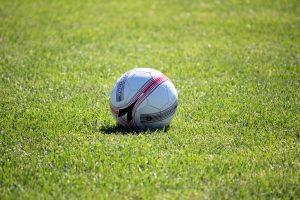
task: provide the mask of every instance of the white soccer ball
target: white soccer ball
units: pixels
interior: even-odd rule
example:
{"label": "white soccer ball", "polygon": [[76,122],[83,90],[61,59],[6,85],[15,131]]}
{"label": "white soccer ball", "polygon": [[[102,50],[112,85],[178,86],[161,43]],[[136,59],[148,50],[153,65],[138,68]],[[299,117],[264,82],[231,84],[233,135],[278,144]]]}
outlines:
{"label": "white soccer ball", "polygon": [[118,124],[124,127],[153,128],[162,128],[169,125],[177,109],[178,101],[178,97],[177,92],[172,82],[162,73],[156,70],[148,68],[136,68],[125,73],[118,79],[112,90],[110,98],[110,104],[111,112]]}

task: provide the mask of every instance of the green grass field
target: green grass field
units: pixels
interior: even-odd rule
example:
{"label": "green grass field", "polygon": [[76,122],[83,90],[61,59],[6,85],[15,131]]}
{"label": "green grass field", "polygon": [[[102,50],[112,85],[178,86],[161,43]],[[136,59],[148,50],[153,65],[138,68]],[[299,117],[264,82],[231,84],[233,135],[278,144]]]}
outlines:
{"label": "green grass field", "polygon": [[[12,0],[0,0],[0,199],[104,199],[300,199],[300,193],[300,38],[300,2],[296,0],[234,0],[130,1]],[[128,70],[137,67],[151,67],[162,71],[172,80],[179,93],[179,105],[177,113],[168,130],[145,131],[139,132],[119,130],[109,111],[109,97],[112,86],[120,75]]]}

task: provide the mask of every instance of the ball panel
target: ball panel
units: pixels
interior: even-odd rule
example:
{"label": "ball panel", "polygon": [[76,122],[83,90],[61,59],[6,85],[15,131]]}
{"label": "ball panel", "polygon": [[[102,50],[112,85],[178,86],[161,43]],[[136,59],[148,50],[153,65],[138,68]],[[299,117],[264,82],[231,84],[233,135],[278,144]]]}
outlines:
{"label": "ball panel", "polygon": [[144,109],[142,108],[148,105],[148,100],[146,99],[137,107],[136,111],[138,111],[142,109]]}
{"label": "ball panel", "polygon": [[155,70],[151,70],[150,73],[153,78],[157,76],[159,76],[163,74],[159,71]]}
{"label": "ball panel", "polygon": [[[155,112],[143,114],[140,115],[141,122],[148,123],[152,123],[161,121],[166,119],[172,116],[173,116],[176,111],[177,107],[177,102],[175,102],[175,103],[166,109],[163,110],[159,109],[157,110],[161,110],[159,112]],[[147,120],[150,116],[153,120]]]}
{"label": "ball panel", "polygon": [[170,126],[172,119],[173,121],[174,115],[168,118],[169,119],[162,120],[160,126],[161,124],[161,128],[165,127]]}
{"label": "ball panel", "polygon": [[142,123],[140,117],[141,119],[141,114],[154,113],[159,112],[160,110],[156,108],[149,105],[146,105],[144,106],[140,109],[135,111],[134,115],[135,117],[135,124],[140,128],[145,128],[145,125]]}
{"label": "ball panel", "polygon": [[120,79],[117,82],[115,86],[116,88],[116,101],[119,102],[124,100],[124,94],[125,84],[131,73],[131,71],[128,72],[122,75]]}
{"label": "ball panel", "polygon": [[154,69],[148,68],[138,68],[134,69],[134,71],[139,72],[146,72],[150,73],[150,74],[153,78],[157,76],[161,75],[163,74],[159,71]]}
{"label": "ball panel", "polygon": [[160,109],[165,105],[168,103],[169,99],[168,95],[168,91],[166,87],[162,84],[161,84],[147,97],[148,103],[151,106]]}
{"label": "ball panel", "polygon": [[145,72],[135,72],[132,76],[128,78],[127,83],[130,89],[133,90],[138,90],[146,83],[152,78],[150,74],[151,73]]}
{"label": "ball panel", "polygon": [[123,90],[124,96],[119,102],[118,96],[120,96],[116,93],[118,93],[118,83],[115,85],[113,89],[110,97],[110,101],[113,106],[119,108],[124,106],[129,102],[132,97],[136,92],[137,91],[132,91],[128,86],[127,82],[125,82]]}
{"label": "ball panel", "polygon": [[133,97],[135,95],[137,95],[135,94],[139,91],[137,90],[129,90],[127,94],[127,96],[125,102],[126,102],[125,106],[127,105],[130,106],[128,104]]}
{"label": "ball panel", "polygon": [[177,109],[177,101],[170,106],[166,109],[162,110],[149,105],[147,105],[143,108],[139,110],[136,114],[135,120],[137,125],[142,128],[148,127],[149,128],[155,128],[153,127],[159,128],[160,126],[160,128],[168,125],[173,117]]}
{"label": "ball panel", "polygon": [[178,95],[175,87],[171,81],[169,79],[166,83],[167,89],[168,87],[168,93],[169,99],[172,103],[173,102],[177,101],[178,97]]}

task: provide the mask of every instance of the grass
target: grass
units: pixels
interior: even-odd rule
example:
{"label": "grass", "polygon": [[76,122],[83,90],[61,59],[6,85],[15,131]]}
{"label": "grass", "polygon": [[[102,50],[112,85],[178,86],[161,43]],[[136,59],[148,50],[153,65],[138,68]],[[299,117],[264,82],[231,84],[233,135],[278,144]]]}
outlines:
{"label": "grass", "polygon": [[[0,0],[0,199],[53,199],[70,198],[87,199],[227,199],[296,199],[300,197],[299,101],[300,95],[300,3],[296,0],[235,0],[219,1],[215,0],[189,1],[82,1]],[[109,111],[109,94],[114,83],[121,74],[134,67],[151,67],[162,71],[172,80],[179,93],[179,108],[169,130],[135,132],[118,130]]]}

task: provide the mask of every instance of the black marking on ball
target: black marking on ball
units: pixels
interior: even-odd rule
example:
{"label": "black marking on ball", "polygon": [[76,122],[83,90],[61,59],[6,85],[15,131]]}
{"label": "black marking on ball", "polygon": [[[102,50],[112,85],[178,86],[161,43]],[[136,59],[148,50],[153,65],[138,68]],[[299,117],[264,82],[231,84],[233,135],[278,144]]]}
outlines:
{"label": "black marking on ball", "polygon": [[134,102],[129,106],[125,108],[119,110],[118,118],[119,117],[120,117],[126,114],[127,114],[127,121],[130,122],[133,118],[133,109],[137,101]]}
{"label": "black marking on ball", "polygon": [[152,119],[152,117],[151,116],[147,116],[146,119],[147,121],[151,121]]}

